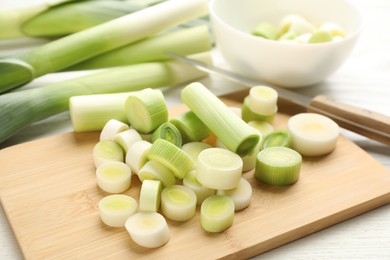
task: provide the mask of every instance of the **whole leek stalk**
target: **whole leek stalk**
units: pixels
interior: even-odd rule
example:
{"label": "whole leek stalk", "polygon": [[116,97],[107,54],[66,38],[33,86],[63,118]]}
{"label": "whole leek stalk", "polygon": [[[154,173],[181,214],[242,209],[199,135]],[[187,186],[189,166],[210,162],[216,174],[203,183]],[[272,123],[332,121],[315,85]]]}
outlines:
{"label": "whole leek stalk", "polygon": [[0,75],[2,79],[0,82],[0,93],[8,91],[29,82],[33,79],[51,72],[57,71],[103,53],[123,46],[134,42],[173,26],[203,15],[207,14],[208,10],[208,0],[170,0],[165,2],[155,5],[82,31],[59,39],[22,54],[0,60]]}
{"label": "whole leek stalk", "polygon": [[104,68],[127,65],[145,62],[160,61],[172,59],[165,54],[168,52],[172,52],[186,56],[187,55],[211,50],[212,46],[209,35],[208,27],[205,25],[198,26],[176,30],[142,40],[133,44],[131,44],[97,56],[65,69],[66,71],[81,70],[86,70]]}
{"label": "whole leek stalk", "polygon": [[170,86],[176,85],[191,81],[206,75],[191,66],[174,61],[163,62],[145,63],[113,68],[85,76],[41,87],[18,91],[0,95],[0,143],[2,142],[29,124],[68,110],[69,98],[73,96],[94,94],[126,92],[140,90],[146,88],[152,88]]}
{"label": "whole leek stalk", "polygon": [[98,1],[94,0],[89,0],[85,1],[79,1],[67,3],[55,6],[44,11],[32,17],[22,24],[20,30],[25,36],[34,37],[60,37],[84,30],[91,27],[98,25],[145,8],[151,5],[165,1],[163,0],[152,0],[130,1],[108,0],[102,0]]}

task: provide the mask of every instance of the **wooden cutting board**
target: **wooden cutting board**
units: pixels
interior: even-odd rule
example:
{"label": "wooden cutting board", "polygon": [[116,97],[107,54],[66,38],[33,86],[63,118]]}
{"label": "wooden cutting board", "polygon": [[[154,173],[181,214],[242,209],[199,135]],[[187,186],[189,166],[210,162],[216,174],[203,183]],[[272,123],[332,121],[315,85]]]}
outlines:
{"label": "wooden cutting board", "polygon": [[[125,259],[243,259],[256,255],[390,202],[390,171],[353,143],[341,136],[338,141],[336,150],[328,155],[317,158],[304,158],[300,179],[296,184],[286,187],[277,187],[264,184],[254,179],[252,171],[243,175],[251,182],[254,191],[250,207],[236,214],[233,226],[223,233],[210,234],[203,231],[199,223],[199,209],[194,218],[187,222],[181,223],[168,220],[172,239],[164,246],[157,249],[144,249],[133,242],[124,228],[109,228],[100,221],[97,205],[99,200],[107,194],[97,188],[91,150],[98,140],[99,133],[90,133],[68,133],[9,147],[0,151],[0,196],[3,207],[24,255],[28,259],[90,259],[94,258]],[[131,189],[125,193],[138,199],[140,185],[137,176],[133,176]],[[279,114],[275,121],[275,128],[284,128],[288,119],[287,115]],[[178,106],[171,110],[171,117],[186,110],[186,106]],[[226,100],[231,105],[239,105],[237,101]],[[236,100],[241,99],[242,95],[233,95]]]}

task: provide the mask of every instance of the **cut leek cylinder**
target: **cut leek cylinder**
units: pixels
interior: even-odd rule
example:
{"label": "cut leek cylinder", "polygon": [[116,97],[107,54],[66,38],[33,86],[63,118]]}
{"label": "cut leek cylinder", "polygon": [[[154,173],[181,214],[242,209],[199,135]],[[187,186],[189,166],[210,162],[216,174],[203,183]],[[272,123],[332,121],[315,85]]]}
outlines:
{"label": "cut leek cylinder", "polygon": [[252,33],[253,35],[268,39],[273,40],[275,40],[277,37],[277,30],[275,26],[270,23],[266,22],[262,22],[256,26],[252,31]]}
{"label": "cut leek cylinder", "polygon": [[176,178],[183,179],[188,172],[192,169],[194,163],[192,159],[182,150],[178,147],[171,143],[163,139],[157,139],[152,145],[147,156],[149,160],[155,160],[159,162],[165,166],[173,172]]}
{"label": "cut leek cylinder", "polygon": [[179,131],[174,124],[173,124],[169,122],[166,122],[162,124],[153,132],[152,139],[152,144],[155,140],[159,139],[163,139],[168,141],[172,143],[178,147],[181,147],[182,143],[182,139],[181,135]]}
{"label": "cut leek cylinder", "polygon": [[265,121],[271,124],[273,123],[277,112],[277,106],[275,109],[274,113],[273,113],[269,115],[265,115],[256,113],[249,108],[249,97],[246,97],[243,102],[242,107],[242,118],[245,122],[256,121]]}
{"label": "cut leek cylinder", "polygon": [[346,34],[343,28],[341,28],[341,26],[335,23],[327,22],[322,24],[321,24],[318,29],[320,31],[324,31],[328,32],[334,37],[339,37],[343,38],[347,35]]}
{"label": "cut leek cylinder", "polygon": [[125,161],[127,165],[129,165],[130,168],[133,174],[138,174],[139,170],[143,167],[148,160],[147,157],[147,153],[150,148],[152,144],[150,142],[143,140],[139,141],[137,141],[130,146],[126,154]]}
{"label": "cut leek cylinder", "polygon": [[194,167],[195,169],[196,165],[200,152],[204,150],[212,147],[212,146],[206,143],[200,142],[190,142],[185,144],[180,148],[186,153],[186,154],[190,156],[194,163]]}
{"label": "cut leek cylinder", "polygon": [[197,165],[197,180],[203,185],[209,188],[219,190],[226,190],[235,188],[238,184],[242,175],[242,171],[243,163],[241,158],[236,154],[228,150],[220,148],[211,148],[202,151],[199,155]]}
{"label": "cut leek cylinder", "polygon": [[62,69],[106,52],[140,40],[170,27],[181,23],[207,14],[208,8],[208,1],[204,0],[194,0],[190,1],[174,0],[170,0],[162,3],[118,18],[110,21],[56,40],[23,53],[8,58],[21,62],[6,60],[0,61],[0,71],[2,75],[2,79],[0,82],[0,93],[8,91],[27,83],[40,76]]}
{"label": "cut leek cylinder", "polygon": [[269,115],[274,114],[277,109],[277,105],[278,93],[273,89],[267,86],[256,86],[251,88],[249,94],[248,105],[250,110],[257,114],[264,115]]}
{"label": "cut leek cylinder", "polygon": [[241,178],[239,183],[237,187],[233,189],[229,190],[219,190],[217,191],[217,195],[225,195],[229,197],[233,200],[235,207],[235,211],[238,211],[248,207],[251,201],[252,193],[252,187],[250,183],[244,178]]}
{"label": "cut leek cylinder", "polygon": [[142,212],[157,212],[160,206],[161,200],[161,196],[162,186],[160,181],[156,180],[144,180],[142,183],[140,192],[139,203],[139,211]]}
{"label": "cut leek cylinder", "polygon": [[197,198],[194,192],[189,188],[185,186],[179,185],[173,185],[163,189],[161,196],[161,207],[163,215],[168,218],[172,220],[179,221],[186,221],[190,219],[195,215],[196,207],[196,200]]}
{"label": "cut leek cylinder", "polygon": [[235,206],[233,201],[230,197],[223,195],[214,195],[205,199],[201,206],[200,214],[201,216],[201,225],[204,230],[210,232],[221,232],[227,229],[232,225],[234,220]]}
{"label": "cut leek cylinder", "polygon": [[160,125],[168,121],[168,111],[163,94],[162,94],[161,90],[148,88],[133,94],[128,97],[125,103],[125,107],[128,120],[131,126],[138,131],[142,133],[150,133],[157,129]]}
{"label": "cut leek cylinder", "polygon": [[307,156],[320,156],[329,153],[335,149],[340,130],[338,125],[334,121],[327,117],[319,114],[311,113],[301,113],[290,118],[288,122],[288,131],[291,137],[291,147],[301,154]]}
{"label": "cut leek cylinder", "polygon": [[279,35],[282,35],[289,31],[292,31],[297,33],[298,35],[306,33],[312,33],[317,30],[316,29],[314,25],[313,25],[309,22],[303,17],[299,15],[295,14],[289,14],[291,15],[286,15],[281,21],[279,25]]}
{"label": "cut leek cylinder", "polygon": [[116,161],[123,162],[124,160],[124,153],[120,145],[116,142],[107,140],[102,140],[104,141],[100,141],[96,144],[95,145],[93,149],[93,158],[94,164],[96,168],[103,164],[104,163],[110,161]]}
{"label": "cut leek cylinder", "polygon": [[248,124],[257,130],[262,134],[263,138],[264,141],[264,139],[267,135],[274,131],[274,127],[268,122],[264,121],[253,120],[255,121],[249,121]]}
{"label": "cut leek cylinder", "polygon": [[[68,108],[68,99],[69,101],[69,109],[71,114],[72,124],[75,131],[88,131],[101,130],[107,121],[111,119],[116,119],[128,123],[127,116],[124,107],[128,96],[145,88],[153,88],[167,86],[172,86],[193,80],[205,75],[189,65],[174,61],[169,62],[137,64],[121,67],[113,68],[87,76],[82,77],[43,87],[25,91],[23,97],[20,92],[17,101],[29,103],[34,110],[38,110],[41,113],[51,113],[50,115],[64,111]],[[207,61],[210,55],[198,55],[198,59]],[[35,104],[24,96],[33,95]],[[97,94],[99,93],[115,93],[113,94]],[[80,85],[86,86],[81,90]],[[45,101],[49,99],[52,103]],[[37,98],[41,102],[36,102]]]}
{"label": "cut leek cylinder", "polygon": [[161,182],[163,188],[173,185],[176,183],[175,175],[173,174],[171,170],[170,170],[162,164],[156,161],[152,160],[146,162],[144,166],[140,169],[138,175],[140,179],[142,182],[146,180],[157,180]]}
{"label": "cut leek cylinder", "polygon": [[279,131],[274,131],[266,136],[263,141],[262,145],[262,149],[264,149],[268,147],[280,146],[289,147],[291,143],[290,138],[288,131],[284,130],[277,130]]}
{"label": "cut leek cylinder", "polygon": [[257,156],[256,166],[255,171],[255,177],[260,180],[266,183],[274,185],[290,185],[298,181],[302,160],[301,155],[296,151],[286,147],[280,146],[276,146],[274,147],[270,147],[260,151]]}
{"label": "cut leek cylinder", "polygon": [[129,129],[129,125],[118,120],[114,119],[110,119],[105,125],[101,131],[99,140],[114,140],[115,136],[119,133]]}
{"label": "cut leek cylinder", "polygon": [[137,42],[102,54],[65,69],[68,71],[71,70],[84,70],[122,66],[139,63],[158,61],[164,61],[171,59],[165,53],[172,52],[182,55],[187,56],[191,54],[203,52],[207,51],[211,49],[211,43],[209,37],[209,32],[206,25],[202,25],[186,29],[182,29],[153,36]]}
{"label": "cut leek cylinder", "polygon": [[129,196],[121,194],[112,194],[114,195],[109,195],[105,197],[100,200],[98,206],[100,214],[101,220],[107,225],[113,227],[124,227],[127,219],[132,215],[136,214],[137,210],[137,203],[135,199]]}
{"label": "cut leek cylinder", "polygon": [[320,43],[329,42],[333,41],[333,38],[330,32],[324,31],[318,31],[314,33],[313,33],[308,41],[308,43]]}
{"label": "cut leek cylinder", "polygon": [[192,142],[201,141],[209,136],[211,132],[207,126],[191,111],[188,111],[170,120],[171,123],[175,125],[180,132],[184,143]]}
{"label": "cut leek cylinder", "polygon": [[135,142],[140,141],[143,139],[135,129],[129,129],[119,133],[114,137],[114,141],[118,143],[122,147],[125,152],[126,154],[128,150]]}
{"label": "cut leek cylinder", "polygon": [[126,229],[134,242],[139,245],[148,248],[154,248],[161,247],[169,241],[170,235],[168,225],[164,217],[158,213],[154,212],[140,212],[135,214],[128,218],[125,224]]}
{"label": "cut leek cylinder", "polygon": [[104,191],[111,193],[120,193],[128,190],[131,184],[131,171],[128,165],[122,162],[117,162],[113,161],[111,162],[107,162],[99,166],[96,170],[96,178],[98,186]]}
{"label": "cut leek cylinder", "polygon": [[183,101],[194,113],[228,148],[230,150],[242,156],[251,153],[259,141],[259,137],[256,131],[245,123],[242,119],[236,116],[223,102],[204,86],[200,83],[196,82],[188,85],[181,91],[181,97]]}
{"label": "cut leek cylinder", "polygon": [[197,198],[197,205],[201,205],[204,200],[205,199],[210,196],[215,195],[216,191],[216,190],[208,188],[201,184],[197,179],[196,174],[196,170],[192,170],[184,177],[183,181],[183,185],[191,189],[195,194]]}

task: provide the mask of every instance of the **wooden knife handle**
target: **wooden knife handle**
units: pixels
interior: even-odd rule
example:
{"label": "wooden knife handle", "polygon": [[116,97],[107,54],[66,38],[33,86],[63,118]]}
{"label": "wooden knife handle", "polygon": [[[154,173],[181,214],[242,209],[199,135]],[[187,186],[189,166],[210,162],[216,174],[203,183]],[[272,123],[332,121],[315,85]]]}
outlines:
{"label": "wooden knife handle", "polygon": [[324,96],[319,95],[313,99],[308,107],[308,111],[322,114],[332,119],[342,127],[367,137],[389,145],[390,145],[390,117],[374,112],[364,109],[334,101]]}

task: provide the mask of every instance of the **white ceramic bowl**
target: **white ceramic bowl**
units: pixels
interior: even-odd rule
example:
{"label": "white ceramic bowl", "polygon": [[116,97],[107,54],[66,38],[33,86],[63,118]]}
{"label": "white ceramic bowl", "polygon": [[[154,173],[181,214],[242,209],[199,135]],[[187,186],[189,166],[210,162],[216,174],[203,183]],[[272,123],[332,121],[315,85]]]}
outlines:
{"label": "white ceramic bowl", "polygon": [[[211,0],[210,7],[210,17],[217,48],[232,69],[240,74],[281,86],[291,88],[307,86],[321,82],[340,67],[349,55],[355,44],[361,28],[361,16],[354,6],[345,0]],[[269,40],[251,35],[252,29],[261,22],[267,21],[276,25],[288,14],[300,14],[313,24],[320,24],[324,22],[335,22],[345,30],[347,37],[340,41],[314,44],[296,44],[280,41]]]}

